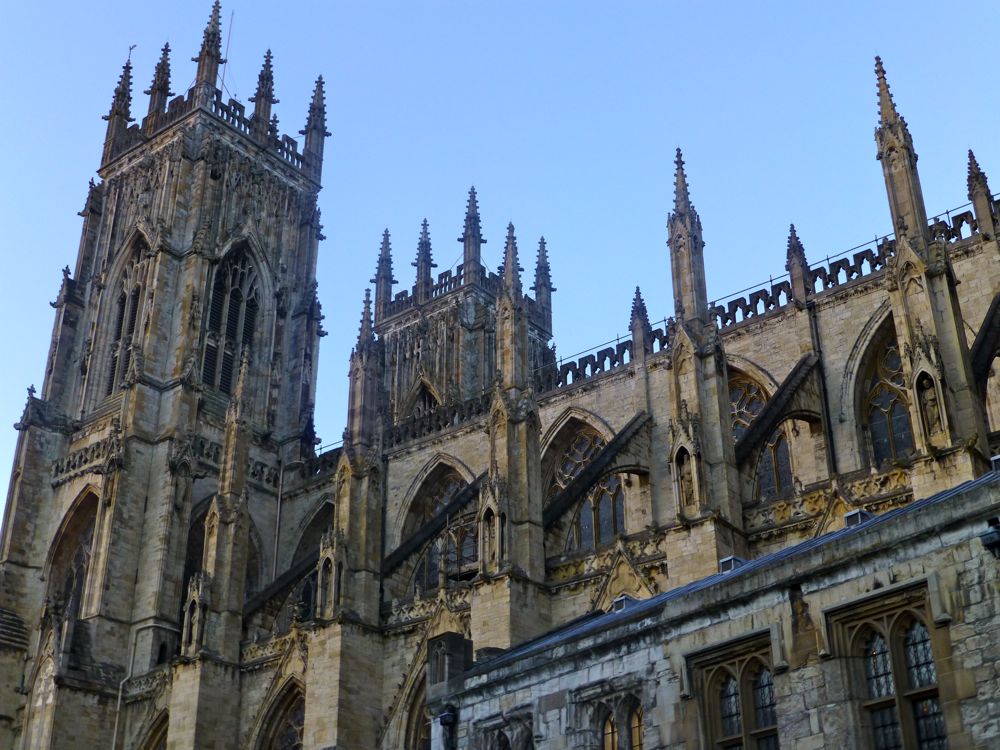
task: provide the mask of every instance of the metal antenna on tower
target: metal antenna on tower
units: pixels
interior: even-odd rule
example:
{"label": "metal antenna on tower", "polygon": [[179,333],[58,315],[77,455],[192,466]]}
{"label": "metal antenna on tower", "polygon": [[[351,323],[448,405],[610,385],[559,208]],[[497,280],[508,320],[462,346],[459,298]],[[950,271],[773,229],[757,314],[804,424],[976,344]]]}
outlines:
{"label": "metal antenna on tower", "polygon": [[235,10],[231,11],[230,20],[227,31],[227,39],[225,51],[223,56],[224,60],[220,83],[220,90],[225,91],[225,85],[224,83],[228,64],[230,43],[234,20]]}

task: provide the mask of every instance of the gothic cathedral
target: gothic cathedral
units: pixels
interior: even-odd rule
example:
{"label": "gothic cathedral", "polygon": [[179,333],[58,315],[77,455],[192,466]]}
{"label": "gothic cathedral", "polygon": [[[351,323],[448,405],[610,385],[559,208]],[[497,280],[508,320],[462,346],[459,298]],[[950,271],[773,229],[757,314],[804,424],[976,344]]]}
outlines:
{"label": "gothic cathedral", "polygon": [[21,420],[0,542],[0,746],[10,748],[429,750],[823,748],[957,750],[1000,744],[1000,478],[990,457],[1000,452],[1000,386],[994,372],[1000,345],[1000,210],[970,150],[966,208],[930,219],[923,203],[914,144],[877,59],[877,155],[885,180],[892,234],[825,263],[811,265],[794,227],[789,230],[786,275],[761,289],[711,305],[706,292],[703,232],[679,149],[667,230],[675,315],[654,329],[638,287],[632,300],[629,339],[571,361],[557,361],[552,343],[553,280],[543,237],[528,289],[514,226],[507,229],[500,269],[486,269],[477,193],[469,190],[458,269],[435,273],[429,227],[420,230],[413,285],[398,290],[389,233],[384,233],[351,358],[348,415],[342,445],[318,454],[313,422],[322,315],[315,278],[321,226],[317,204],[327,128],[323,78],[317,80],[300,141],[278,132],[271,54],[264,56],[251,112],[216,88],[221,59],[220,6],[216,1],[202,39],[193,88],[173,96],[168,45],[154,70],[145,117],[133,121],[131,63],[126,63],[113,95],[97,183],[90,184],[76,266],[64,272],[42,391],[30,390]]}

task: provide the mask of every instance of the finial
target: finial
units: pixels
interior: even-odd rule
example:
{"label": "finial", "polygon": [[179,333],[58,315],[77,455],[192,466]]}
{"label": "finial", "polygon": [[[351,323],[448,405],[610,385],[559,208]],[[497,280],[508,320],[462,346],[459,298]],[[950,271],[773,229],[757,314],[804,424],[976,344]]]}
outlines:
{"label": "finial", "polygon": [[630,327],[634,330],[637,323],[642,325],[644,331],[651,331],[651,326],[649,320],[647,308],[638,285],[636,285],[631,311]]}
{"label": "finial", "polygon": [[113,96],[112,104],[108,115],[102,119],[109,120],[116,116],[123,117],[130,123],[133,119],[130,114],[131,98],[131,76],[132,70],[131,61],[127,60],[123,67],[122,72],[115,89]]}
{"label": "finial", "polygon": [[372,309],[371,290],[366,288],[364,298],[363,309],[359,332],[357,349],[360,349],[373,339],[373,330]]}
{"label": "finial", "polygon": [[679,147],[676,149],[675,168],[675,199],[674,210],[675,214],[686,214],[691,208],[688,187],[684,166],[684,162],[681,149]]}
{"label": "finial", "polygon": [[470,239],[474,239],[481,243],[485,244],[486,240],[481,237],[481,225],[479,209],[476,190],[472,185],[469,190],[463,235],[459,239],[460,243]]}
{"label": "finial", "polygon": [[877,79],[878,97],[880,120],[882,126],[893,124],[899,122],[905,126],[905,120],[899,116],[892,97],[882,61],[880,57],[876,55],[875,60],[875,71]]}
{"label": "finial", "polygon": [[265,55],[263,64],[258,77],[257,89],[254,95],[250,97],[250,101],[258,105],[254,110],[258,111],[261,109],[263,104],[275,104],[280,102],[274,96],[273,58],[271,50],[267,49]]}
{"label": "finial", "polygon": [[513,224],[509,222],[507,232],[502,271],[505,286],[519,294],[521,291],[521,282],[520,273],[522,269],[519,265],[517,243]]}
{"label": "finial", "polygon": [[428,220],[424,218],[421,224],[421,230],[418,242],[417,256],[416,261],[411,264],[418,268],[418,276],[421,269],[426,269],[427,273],[438,265],[432,262],[432,252]]}
{"label": "finial", "polygon": [[143,92],[151,97],[150,104],[150,112],[157,111],[162,111],[162,107],[173,93],[169,91],[170,79],[170,47],[169,43],[165,43],[161,50],[161,55],[154,69],[154,75],[149,89]]}
{"label": "finial", "polygon": [[978,190],[983,191],[986,195],[990,195],[986,174],[981,169],[972,149],[968,149],[968,191],[969,201],[973,200],[973,194]]}
{"label": "finial", "polygon": [[397,282],[392,276],[392,264],[390,234],[387,228],[383,232],[377,264],[375,278],[370,279],[370,283],[378,284],[379,280],[384,278],[388,278],[390,284]]}
{"label": "finial", "polygon": [[36,388],[32,383],[27,389],[27,394],[29,400],[35,397],[36,393]]}
{"label": "finial", "polygon": [[540,236],[537,254],[534,285],[531,288],[534,292],[544,288],[551,292],[558,291],[552,286],[551,279],[551,271],[547,251],[546,241],[544,236]]}
{"label": "finial", "polygon": [[794,224],[790,224],[789,234],[787,244],[787,257],[789,263],[794,258],[805,263],[805,254],[803,245],[797,235],[796,229]]}
{"label": "finial", "polygon": [[299,133],[308,137],[310,131],[319,132],[326,137],[331,135],[326,129],[326,120],[325,89],[323,76],[319,75],[316,81],[313,94],[310,105],[305,129]]}
{"label": "finial", "polygon": [[203,39],[199,55],[191,60],[198,63],[196,78],[196,85],[200,84],[215,87],[219,65],[225,62],[221,56],[221,5],[219,0],[214,0],[209,20],[203,33]]}

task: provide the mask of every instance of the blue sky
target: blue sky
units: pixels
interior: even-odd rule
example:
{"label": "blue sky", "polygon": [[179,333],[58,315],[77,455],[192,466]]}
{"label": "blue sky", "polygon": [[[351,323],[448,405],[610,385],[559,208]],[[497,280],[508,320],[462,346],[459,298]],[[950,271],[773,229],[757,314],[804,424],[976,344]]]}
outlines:
{"label": "blue sky", "polygon": [[[984,33],[998,21],[996,3],[955,3],[948,12],[929,2],[809,3],[536,2],[225,2],[223,34],[229,45],[225,83],[229,94],[247,103],[266,48],[273,49],[280,128],[294,135],[303,126],[313,81],[320,72],[327,80],[328,139],[321,204],[327,240],[320,246],[319,283],[329,336],[321,344],[317,429],[326,443],[338,439],[345,420],[347,362],[383,227],[391,231],[398,288],[411,284],[420,220],[428,218],[438,272],[456,264],[466,196],[471,183],[480,193],[487,265],[499,264],[507,221],[516,226],[523,265],[530,278],[538,236],[546,236],[556,286],[554,324],[559,355],[568,356],[626,333],[633,288],[640,283],[654,321],[672,313],[665,222],[672,200],[674,148],[683,147],[692,196],[704,224],[709,297],[718,298],[783,273],[788,225],[794,221],[810,261],[818,261],[890,231],[890,220],[872,133],[877,120],[873,56],[882,55],[896,101],[913,134],[929,214],[966,203],[966,149],[973,147],[986,173],[1000,175],[995,74],[998,60]],[[5,232],[2,340],[7,363],[0,372],[0,461],[11,460],[26,386],[41,385],[62,266],[74,264],[87,182],[98,166],[111,93],[131,44],[134,67],[133,114],[145,114],[147,87],[163,42],[172,44],[173,92],[188,88],[210,2],[138,3],[106,0],[97,6],[77,3],[8,3],[0,36],[0,86],[6,101],[0,132],[5,147],[0,216]]]}

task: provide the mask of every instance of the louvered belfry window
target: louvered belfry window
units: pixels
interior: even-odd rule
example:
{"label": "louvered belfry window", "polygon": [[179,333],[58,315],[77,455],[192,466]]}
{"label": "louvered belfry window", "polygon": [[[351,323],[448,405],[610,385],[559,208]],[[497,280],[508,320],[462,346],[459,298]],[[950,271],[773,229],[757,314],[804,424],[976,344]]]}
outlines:
{"label": "louvered belfry window", "polygon": [[202,383],[230,395],[234,388],[241,358],[244,353],[251,355],[258,322],[260,299],[257,272],[245,251],[237,251],[226,259],[217,270],[212,285],[202,369]]}

